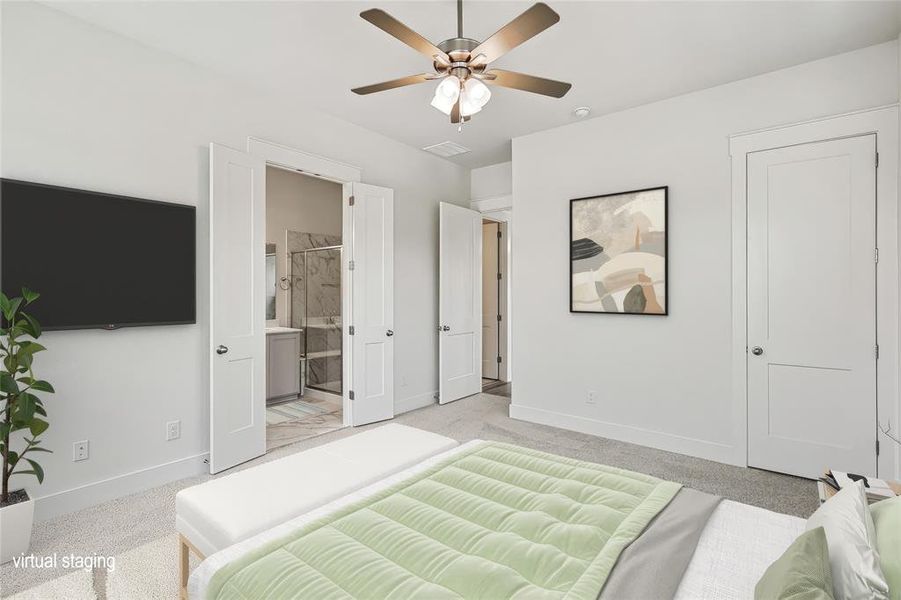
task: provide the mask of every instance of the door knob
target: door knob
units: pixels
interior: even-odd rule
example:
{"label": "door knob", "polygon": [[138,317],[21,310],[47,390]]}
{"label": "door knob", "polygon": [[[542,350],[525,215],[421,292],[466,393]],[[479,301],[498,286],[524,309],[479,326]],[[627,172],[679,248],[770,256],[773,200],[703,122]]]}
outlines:
{"label": "door knob", "polygon": [[756,356],[759,356],[763,354],[763,348],[759,346],[755,346],[751,349],[751,353]]}
{"label": "door knob", "polygon": [[390,329],[386,331],[386,336],[390,337],[394,335],[394,334],[393,330],[390,330]]}
{"label": "door knob", "polygon": [[216,349],[216,353],[220,355],[222,355],[228,352],[229,348],[228,347],[223,345],[219,345]]}

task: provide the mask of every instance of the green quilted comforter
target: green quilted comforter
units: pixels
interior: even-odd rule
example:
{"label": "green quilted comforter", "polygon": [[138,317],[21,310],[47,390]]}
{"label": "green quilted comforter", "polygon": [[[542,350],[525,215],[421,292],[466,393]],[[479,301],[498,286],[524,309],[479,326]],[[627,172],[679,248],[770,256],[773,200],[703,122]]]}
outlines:
{"label": "green quilted comforter", "polygon": [[355,598],[428,599],[459,598],[557,598],[595,600],[623,549],[630,544],[679,491],[681,485],[636,473],[495,442],[484,442],[454,455],[392,487],[303,526],[282,539],[264,545],[219,569],[210,580],[207,597],[219,599]]}

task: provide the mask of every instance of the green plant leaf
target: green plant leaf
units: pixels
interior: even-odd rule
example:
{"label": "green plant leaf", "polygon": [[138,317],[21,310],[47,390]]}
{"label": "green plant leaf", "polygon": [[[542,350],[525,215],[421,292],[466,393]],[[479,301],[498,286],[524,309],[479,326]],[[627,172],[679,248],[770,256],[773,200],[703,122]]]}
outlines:
{"label": "green plant leaf", "polygon": [[51,384],[49,382],[41,380],[36,380],[31,383],[31,389],[35,391],[45,392],[50,393],[54,393],[55,391]]}
{"label": "green plant leaf", "polygon": [[44,472],[40,464],[35,461],[31,459],[26,458],[25,460],[30,464],[38,481],[38,483],[42,483],[44,478]]}
{"label": "green plant leaf", "polygon": [[[10,423],[5,423],[0,423],[0,440],[5,440],[7,439],[12,427]],[[0,450],[2,450],[2,447],[5,446],[5,442],[0,442]]]}
{"label": "green plant leaf", "polygon": [[10,306],[10,300],[4,293],[0,292],[0,310],[5,316]]}
{"label": "green plant leaf", "polygon": [[45,409],[39,403],[35,408],[35,413],[42,416],[47,416],[47,413]]}
{"label": "green plant leaf", "polygon": [[30,326],[31,330],[29,334],[35,339],[40,337],[42,333],[42,329],[39,323],[35,318],[28,314],[22,314]]}
{"label": "green plant leaf", "polygon": [[13,376],[3,371],[0,375],[0,391],[9,394],[16,394],[19,392],[19,388]]}
{"label": "green plant leaf", "polygon": [[29,428],[33,436],[38,436],[48,429],[49,423],[41,419],[35,417],[31,421]]}
{"label": "green plant leaf", "polygon": [[46,348],[40,344],[36,342],[30,341],[22,341],[19,346],[19,350],[16,356],[21,356],[23,353],[31,355],[46,350]]}
{"label": "green plant leaf", "polygon": [[14,323],[15,319],[14,320],[15,315],[19,308],[23,300],[22,298],[18,297],[10,299],[7,306],[3,309],[3,313],[6,318],[10,323]]}
{"label": "green plant leaf", "polygon": [[28,392],[24,392],[19,395],[18,399],[13,408],[11,417],[14,424],[30,427],[35,412],[37,398]]}
{"label": "green plant leaf", "polygon": [[29,304],[36,300],[40,297],[40,294],[26,287],[22,287],[22,295],[26,303]]}

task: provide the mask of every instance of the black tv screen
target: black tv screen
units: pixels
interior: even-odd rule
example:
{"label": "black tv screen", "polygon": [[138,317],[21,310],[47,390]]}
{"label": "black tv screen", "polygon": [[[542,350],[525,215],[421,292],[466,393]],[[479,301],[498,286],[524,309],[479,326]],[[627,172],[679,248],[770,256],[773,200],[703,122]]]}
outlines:
{"label": "black tv screen", "polygon": [[42,294],[28,310],[46,329],[114,328],[133,326],[195,323],[195,313],[195,207],[4,179],[0,182],[0,287],[7,296],[19,296],[23,286]]}

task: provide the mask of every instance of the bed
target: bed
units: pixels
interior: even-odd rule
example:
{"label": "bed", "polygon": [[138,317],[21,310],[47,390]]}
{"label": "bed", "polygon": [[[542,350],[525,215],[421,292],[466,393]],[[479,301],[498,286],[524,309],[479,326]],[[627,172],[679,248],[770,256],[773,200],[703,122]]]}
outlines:
{"label": "bed", "polygon": [[758,578],[804,529],[805,520],[725,500],[648,476],[499,443],[476,440],[435,456],[208,557],[191,575],[187,589],[191,598],[315,597],[400,598],[418,597],[551,598],[646,598],[710,599],[751,598]]}

